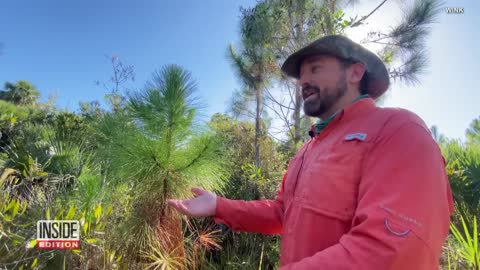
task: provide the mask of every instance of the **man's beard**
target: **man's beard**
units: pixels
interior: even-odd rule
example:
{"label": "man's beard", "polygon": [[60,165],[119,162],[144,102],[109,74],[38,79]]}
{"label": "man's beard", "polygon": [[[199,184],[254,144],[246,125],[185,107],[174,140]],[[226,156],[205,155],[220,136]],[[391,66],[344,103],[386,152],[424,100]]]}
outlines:
{"label": "man's beard", "polygon": [[306,86],[315,92],[316,97],[308,99],[308,97],[304,102],[304,113],[309,116],[315,117],[319,117],[329,111],[336,104],[338,100],[346,94],[347,90],[346,77],[344,73],[339,79],[335,87],[333,88],[325,88],[321,89],[317,86],[311,85]]}

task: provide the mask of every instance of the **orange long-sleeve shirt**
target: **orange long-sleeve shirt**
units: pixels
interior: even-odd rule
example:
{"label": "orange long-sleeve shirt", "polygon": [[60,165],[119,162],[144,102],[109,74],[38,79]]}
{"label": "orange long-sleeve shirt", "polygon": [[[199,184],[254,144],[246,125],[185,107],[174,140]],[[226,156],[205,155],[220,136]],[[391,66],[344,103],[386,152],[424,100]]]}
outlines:
{"label": "orange long-sleeve shirt", "polygon": [[296,269],[360,270],[437,270],[442,245],[448,233],[450,217],[453,210],[452,196],[445,169],[445,163],[440,151],[424,122],[416,115],[406,110],[376,107],[373,99],[367,98],[353,103],[340,112],[320,134],[315,134],[292,159],[274,200],[240,201],[218,197],[215,219],[219,223],[224,223],[235,231],[258,232],[268,234],[282,234],[280,270]]}

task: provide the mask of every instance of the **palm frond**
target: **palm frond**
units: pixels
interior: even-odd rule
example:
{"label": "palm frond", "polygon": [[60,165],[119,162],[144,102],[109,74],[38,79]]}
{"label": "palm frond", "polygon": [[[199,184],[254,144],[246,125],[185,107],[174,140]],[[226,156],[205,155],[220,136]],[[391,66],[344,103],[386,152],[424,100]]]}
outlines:
{"label": "palm frond", "polygon": [[420,82],[419,76],[424,73],[428,63],[428,59],[426,51],[424,50],[415,49],[415,50],[410,51],[410,53],[403,62],[403,64],[397,67],[389,68],[390,76],[393,79],[399,79],[406,83],[407,85],[416,84]]}
{"label": "palm frond", "polygon": [[419,78],[425,70],[428,64],[428,58],[425,43],[431,29],[432,24],[436,22],[438,16],[442,10],[443,2],[440,0],[415,0],[412,5],[406,8],[402,19],[400,23],[392,28],[388,33],[376,32],[370,32],[367,37],[361,42],[366,43],[374,43],[383,45],[384,47],[380,54],[386,63],[390,66],[389,70],[391,78],[402,81],[408,84],[415,84],[420,82]]}
{"label": "palm frond", "polygon": [[238,117],[243,116],[250,119],[255,117],[255,111],[251,109],[253,103],[255,100],[254,92],[250,89],[246,88],[246,89],[234,91],[230,100],[230,111],[234,117]]}
{"label": "palm frond", "polygon": [[227,57],[231,64],[232,68],[240,79],[242,83],[242,84],[246,86],[246,88],[250,88],[254,87],[254,82],[255,80],[253,76],[250,71],[250,66],[246,59],[236,52],[233,45],[231,43],[228,48],[228,52]]}
{"label": "palm frond", "polygon": [[184,262],[185,258],[175,255],[177,252],[177,248],[171,251],[167,251],[163,248],[161,243],[156,239],[152,238],[149,241],[148,249],[143,250],[142,253],[143,258],[147,260],[147,263],[145,263],[145,269],[150,270],[172,270],[185,269],[185,264]]}
{"label": "palm frond", "polygon": [[480,118],[477,118],[473,120],[470,125],[466,132],[466,134],[467,140],[469,144],[480,144]]}

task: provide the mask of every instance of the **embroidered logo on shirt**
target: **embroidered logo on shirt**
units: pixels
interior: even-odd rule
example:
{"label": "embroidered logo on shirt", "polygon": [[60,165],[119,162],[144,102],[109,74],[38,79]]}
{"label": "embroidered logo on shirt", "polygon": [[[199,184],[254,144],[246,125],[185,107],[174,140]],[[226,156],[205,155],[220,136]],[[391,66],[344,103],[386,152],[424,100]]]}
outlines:
{"label": "embroidered logo on shirt", "polygon": [[[396,211],[390,208],[385,206],[384,204],[380,204],[379,207],[387,212],[392,216],[396,216],[410,223],[419,227],[422,227],[422,224],[416,220],[403,214]],[[411,231],[411,229],[406,229],[405,231],[401,232],[397,231],[393,229],[388,221],[387,217],[385,217],[384,220],[384,224],[387,230],[391,233],[397,236],[402,237],[407,236]]]}
{"label": "embroidered logo on shirt", "polygon": [[366,139],[367,135],[366,133],[354,133],[352,134],[348,134],[345,138],[344,140],[348,141],[353,140],[357,140],[364,141]]}
{"label": "embroidered logo on shirt", "polygon": [[424,226],[418,221],[410,217],[409,217],[402,213],[398,213],[398,212],[390,208],[389,208],[382,204],[380,204],[379,207],[384,210],[393,215],[396,216],[419,227],[420,227]]}
{"label": "embroidered logo on shirt", "polygon": [[393,229],[389,224],[387,218],[384,219],[384,224],[388,231],[393,234],[397,236],[402,237],[407,236],[411,231],[412,230],[408,229],[402,232],[398,232]]}

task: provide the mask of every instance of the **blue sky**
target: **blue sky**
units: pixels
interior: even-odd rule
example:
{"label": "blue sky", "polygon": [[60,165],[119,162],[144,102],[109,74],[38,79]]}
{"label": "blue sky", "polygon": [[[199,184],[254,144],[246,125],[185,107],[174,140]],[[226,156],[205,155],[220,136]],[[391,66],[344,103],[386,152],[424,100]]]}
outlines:
{"label": "blue sky", "polygon": [[[178,64],[189,70],[198,84],[198,94],[209,105],[206,113],[225,112],[233,90],[241,88],[226,58],[226,49],[229,43],[238,41],[239,6],[253,6],[255,0],[230,1],[214,0],[199,1],[171,0],[118,1],[108,0],[99,1],[21,0],[3,0],[0,4],[1,13],[0,20],[0,41],[4,44],[3,53],[0,57],[0,83],[24,79],[32,82],[41,91],[43,101],[53,92],[57,97],[57,105],[68,110],[77,110],[79,101],[102,100],[107,90],[93,84],[94,80],[107,81],[111,73],[111,68],[106,55],[118,55],[124,63],[134,65],[137,80],[130,87],[141,88],[152,72],[167,64]],[[397,83],[393,84],[385,105],[405,108],[416,112],[430,125],[436,124],[442,133],[455,138],[463,138],[465,130],[473,118],[480,116],[480,91],[478,87],[480,80],[480,34],[478,30],[480,10],[480,1],[464,0],[447,0],[446,6],[464,7],[465,14],[457,15],[442,14],[427,43],[431,64],[427,72],[421,77],[422,85],[406,86]],[[390,0],[377,15],[373,16],[369,25],[351,34],[354,39],[369,29],[387,27],[399,19],[399,0]],[[363,14],[379,1],[370,0],[349,9],[347,14]]]}

